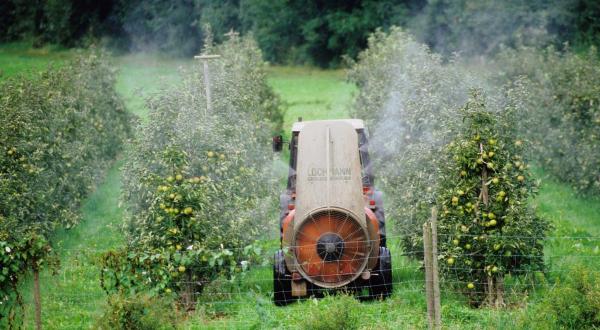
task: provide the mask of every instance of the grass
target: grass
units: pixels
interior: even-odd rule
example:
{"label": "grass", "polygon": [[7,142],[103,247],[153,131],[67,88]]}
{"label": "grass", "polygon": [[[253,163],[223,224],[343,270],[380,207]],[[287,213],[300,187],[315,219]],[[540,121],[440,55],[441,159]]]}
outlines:
{"label": "grass", "polygon": [[16,42],[2,45],[0,46],[0,79],[17,75],[18,74],[23,74],[27,75],[44,70],[51,63],[58,66],[62,65],[66,59],[70,56],[71,52],[62,48],[55,46],[47,46],[40,48],[32,48],[30,42]]}
{"label": "grass", "polygon": [[[600,236],[600,201],[597,197],[583,196],[579,196],[568,186],[557,181],[541,169],[536,169],[535,173],[537,177],[541,179],[543,183],[541,192],[536,200],[539,214],[547,218],[551,219],[553,223],[557,225],[557,231],[566,233],[570,232],[575,233],[582,232],[586,232],[593,236]],[[589,221],[595,219],[599,221]]]}
{"label": "grass", "polygon": [[[321,300],[307,300],[285,308],[272,306],[270,299],[272,272],[270,265],[255,268],[235,283],[217,282],[200,298],[198,309],[183,322],[183,327],[191,329],[306,328],[424,328],[426,324],[426,307],[419,263],[402,256],[398,243],[392,240],[395,292],[392,298],[382,302],[360,302],[344,296],[327,297]],[[81,207],[82,219],[80,226],[70,230],[59,232],[54,239],[55,250],[61,262],[61,267],[56,276],[45,270],[41,275],[44,327],[50,329],[78,329],[92,327],[95,318],[104,310],[106,298],[99,285],[100,269],[94,264],[99,252],[122,245],[124,238],[121,228],[122,210],[117,206],[120,192],[120,160],[109,170],[105,179]],[[576,195],[572,189],[548,176],[543,170],[537,169],[534,174],[543,181],[539,195],[535,200],[539,215],[550,219],[555,227],[550,236],[583,237],[575,240],[549,240],[546,249],[547,258],[550,265],[549,282],[555,281],[569,266],[583,261],[598,270],[595,258],[584,260],[577,255],[593,255],[598,253],[598,240],[584,238],[600,236],[600,200]],[[356,87],[345,82],[343,71],[325,71],[308,68],[286,67],[271,67],[268,71],[269,82],[288,104],[285,120],[286,132],[298,117],[308,120],[347,117]],[[125,99],[128,110],[146,119],[143,97],[158,90],[162,84],[173,85],[179,81],[178,68],[193,65],[193,61],[161,59],[148,55],[130,55],[117,58],[116,63],[121,70],[116,88]],[[529,296],[518,295],[522,300],[512,307],[500,311],[489,309],[471,309],[462,296],[446,291],[442,295],[444,325],[450,328],[514,328],[514,320],[527,316],[528,309],[517,307],[535,304],[543,297],[546,289],[531,292]],[[61,63],[70,56],[68,51],[58,49],[30,50],[29,45],[20,43],[0,46],[0,68],[3,74],[0,78],[42,69],[49,61]],[[25,323],[27,328],[32,328],[31,282],[27,281],[23,287],[26,303]],[[542,281],[535,284],[547,285]]]}
{"label": "grass", "polygon": [[[584,264],[600,271],[600,238],[600,201],[599,197],[582,196],[578,195],[567,185],[559,182],[541,169],[537,169],[533,172],[542,180],[541,190],[535,201],[539,215],[550,220],[555,227],[552,236],[559,237],[569,237],[573,239],[551,239],[545,247],[545,252],[547,256],[547,262],[557,274],[564,272],[574,264]],[[587,258],[579,256],[591,256]],[[563,257],[551,257],[553,256],[565,256]]]}
{"label": "grass", "polygon": [[120,70],[116,88],[125,101],[128,110],[138,116],[143,120],[147,119],[148,113],[144,106],[144,99],[149,95],[158,91],[162,88],[172,86],[178,83],[181,69],[191,66],[194,63],[190,61],[162,58],[145,54],[137,54],[118,57],[116,63]]}
{"label": "grass", "polygon": [[288,135],[293,123],[301,117],[305,120],[338,119],[349,118],[348,110],[351,106],[356,86],[346,82],[343,70],[327,71],[302,67],[270,67],[268,71],[268,82],[287,104],[287,109],[284,121],[284,127]]}
{"label": "grass", "polygon": [[[42,317],[44,321],[44,328],[51,329],[79,329],[88,327],[91,322],[102,313],[106,300],[106,296],[100,286],[100,270],[94,262],[100,252],[120,246],[124,243],[124,237],[121,226],[122,209],[118,207],[118,199],[121,185],[119,168],[123,161],[118,161],[108,172],[103,182],[98,187],[96,191],[90,195],[81,208],[82,219],[80,225],[70,230],[60,230],[53,239],[55,250],[59,257],[61,267],[55,275],[46,270],[40,274],[41,292],[43,302]],[[25,323],[27,328],[33,328],[33,303],[31,290],[32,284],[29,280],[23,291],[25,298]]]}

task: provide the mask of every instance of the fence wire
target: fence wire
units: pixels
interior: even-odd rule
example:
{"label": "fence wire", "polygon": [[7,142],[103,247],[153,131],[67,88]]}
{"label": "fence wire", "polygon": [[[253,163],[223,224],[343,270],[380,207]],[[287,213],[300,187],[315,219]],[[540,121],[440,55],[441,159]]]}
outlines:
{"label": "fence wire", "polygon": [[[73,311],[74,315],[89,310],[90,315],[97,317],[99,308],[106,308],[108,295],[101,289],[99,281],[100,273],[104,271],[97,262],[97,256],[108,251],[104,249],[87,247],[81,248],[59,248],[66,260],[55,275],[44,272],[41,279],[43,308],[42,313],[44,320],[52,319],[54,313],[59,309],[63,313]],[[255,308],[258,300],[262,301],[261,308],[278,308],[284,310],[289,307],[275,307],[271,301],[275,293],[273,289],[273,255],[277,249],[265,249],[262,259],[234,279],[200,280],[185,280],[177,281],[173,284],[180,287],[191,286],[197,289],[188,293],[196,302],[195,307],[196,311],[204,311],[214,309],[217,305],[235,312],[241,308]],[[598,265],[600,236],[549,236],[542,239],[551,243],[567,245],[569,252],[554,252],[547,248],[543,256],[548,268],[541,271],[516,270],[506,275],[504,285],[507,300],[518,301],[540,289],[546,289],[552,286],[552,278],[561,276],[570,271],[560,261],[590,261]],[[402,236],[387,236],[388,242],[395,242],[390,248],[392,254],[393,294],[389,299],[393,301],[411,295],[419,297],[419,313],[426,319],[425,282],[421,253],[413,252],[404,252],[397,242]],[[486,293],[481,289],[486,283],[475,283],[477,288],[467,289],[469,282],[442,278],[440,284],[443,306],[445,298],[457,295],[482,295]],[[207,314],[208,322],[214,325],[221,324],[225,325],[236,324],[240,326],[254,324],[256,320],[239,320],[233,315],[224,319],[214,318]],[[343,290],[332,290],[313,288],[311,293],[321,296],[343,292]],[[358,299],[372,298],[366,290],[354,290],[351,294]],[[473,268],[459,265],[449,266],[445,265],[446,271],[466,271]],[[25,297],[25,306],[26,314],[32,314],[31,297]],[[455,235],[438,235],[438,241],[450,239]],[[169,294],[160,291],[157,296],[173,297],[173,293]],[[476,257],[485,255],[473,250],[469,255]],[[384,286],[390,283],[373,283],[370,287]],[[519,236],[511,236],[515,238],[536,239],[538,237]],[[536,257],[538,256],[513,254],[512,257]],[[82,320],[81,327],[87,327],[90,325]],[[194,268],[200,271],[211,267]],[[341,271],[333,275],[347,275]],[[26,315],[25,320],[30,319],[32,315]],[[460,234],[465,237],[477,235]],[[82,285],[82,279],[88,281]],[[499,257],[505,254],[494,255]]]}

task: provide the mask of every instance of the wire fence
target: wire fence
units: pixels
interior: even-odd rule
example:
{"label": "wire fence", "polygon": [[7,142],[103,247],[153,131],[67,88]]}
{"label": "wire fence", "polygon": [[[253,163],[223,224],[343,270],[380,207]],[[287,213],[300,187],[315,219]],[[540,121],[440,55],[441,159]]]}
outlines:
{"label": "wire fence", "polygon": [[[56,311],[66,314],[88,313],[89,318],[82,318],[82,323],[72,327],[88,326],[91,319],[97,317],[106,306],[107,295],[100,286],[99,280],[102,270],[97,257],[108,251],[104,249],[84,247],[85,248],[59,248],[64,260],[56,274],[44,272],[41,279],[42,293],[42,317],[46,323],[53,318]],[[241,320],[236,318],[236,311],[243,309],[256,309],[257,299],[262,301],[262,308],[271,308],[284,309],[287,307],[276,307],[270,302],[279,291],[274,291],[273,256],[278,248],[264,249],[262,257],[234,279],[200,280],[190,280],[186,278],[173,282],[174,286],[194,288],[187,293],[195,302],[195,310],[209,310],[219,306],[228,310],[228,317],[219,316],[206,322],[243,325],[246,321],[249,325],[257,320]],[[600,266],[599,236],[578,235],[568,236],[553,236],[545,237],[515,236],[510,237],[529,240],[544,239],[547,243],[543,257],[547,266],[544,270],[534,271],[523,269],[515,270],[506,275],[503,287],[507,301],[521,301],[526,296],[552,287],[554,279],[567,275],[571,270],[569,266],[581,262]],[[391,284],[394,292],[389,299],[401,299],[409,294],[421,297],[418,308],[425,321],[427,316],[425,295],[426,283],[421,252],[404,252],[398,242],[402,237],[398,235],[389,235],[387,239],[392,258],[391,269],[393,276],[390,283],[364,281],[371,289]],[[486,283],[474,283],[476,288],[467,288],[472,281],[441,277],[440,281],[441,305],[445,306],[445,300],[456,302],[455,296],[483,295],[487,293],[483,289]],[[355,287],[349,290],[333,290],[312,286],[309,291],[309,295],[323,296],[340,292],[347,292],[361,300],[373,299],[368,287]],[[456,264],[451,266],[444,265],[445,273],[469,271],[471,267]],[[473,257],[504,257],[502,253],[495,254],[481,253],[476,250],[468,254]],[[31,297],[25,297],[26,314],[32,313]],[[452,235],[437,234],[439,241],[452,239]],[[342,270],[329,275],[344,276],[348,274]],[[512,254],[512,257],[538,257],[533,255]],[[168,294],[159,291],[158,296],[162,295],[172,297],[174,293]],[[460,234],[464,237],[473,237],[478,235]],[[292,250],[298,247],[288,247]],[[369,263],[368,256],[365,263]],[[202,267],[195,269],[202,271]],[[31,319],[30,315],[25,319]]]}

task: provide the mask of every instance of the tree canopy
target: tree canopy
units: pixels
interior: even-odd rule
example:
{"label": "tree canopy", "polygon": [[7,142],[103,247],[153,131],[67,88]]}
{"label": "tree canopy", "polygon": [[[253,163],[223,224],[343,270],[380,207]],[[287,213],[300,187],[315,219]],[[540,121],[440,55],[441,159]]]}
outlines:
{"label": "tree canopy", "polygon": [[126,51],[159,51],[173,55],[188,56],[200,51],[204,25],[210,24],[217,42],[231,29],[254,35],[267,60],[278,63],[305,63],[322,66],[334,66],[340,63],[343,55],[355,57],[366,45],[368,35],[378,28],[386,30],[393,25],[410,29],[423,41],[436,50],[448,54],[458,51],[463,53],[476,54],[494,52],[501,46],[534,42],[561,45],[565,42],[580,45],[598,44],[600,40],[600,4],[593,0],[559,0],[543,1],[509,0],[500,2],[489,0],[476,1],[462,0],[349,0],[345,1],[301,0],[131,0],[83,1],[65,0],[8,0],[0,3],[0,41],[32,39],[35,46],[50,43],[71,47],[100,40],[111,47]]}

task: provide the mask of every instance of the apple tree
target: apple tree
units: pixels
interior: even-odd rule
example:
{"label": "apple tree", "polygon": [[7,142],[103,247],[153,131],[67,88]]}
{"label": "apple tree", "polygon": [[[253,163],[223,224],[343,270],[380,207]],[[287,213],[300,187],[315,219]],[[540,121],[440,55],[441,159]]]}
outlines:
{"label": "apple tree", "polygon": [[270,146],[271,134],[281,128],[282,116],[279,99],[268,85],[260,52],[253,39],[233,36],[221,45],[207,47],[211,54],[220,54],[220,58],[210,62],[212,102],[211,110],[207,108],[202,66],[198,65],[183,74],[182,84],[176,88],[165,90],[149,99],[147,105],[150,111],[149,121],[141,126],[128,149],[123,178],[124,186],[122,199],[126,210],[125,222],[128,244],[123,249],[107,252],[103,257],[102,285],[107,292],[129,294],[142,291],[162,295],[176,295],[184,309],[194,308],[197,297],[209,283],[220,276],[231,279],[248,267],[261,248],[254,242],[267,234],[270,227],[275,234],[276,228],[268,224],[277,201],[273,198],[276,182],[271,172],[272,152]]}
{"label": "apple tree", "polygon": [[470,99],[460,112],[465,125],[444,150],[445,164],[441,168],[441,177],[438,201],[440,212],[438,235],[441,271],[445,279],[458,285],[471,299],[472,303],[499,306],[504,305],[504,278],[509,275],[516,276],[529,272],[543,269],[543,242],[550,223],[536,215],[530,203],[532,197],[536,192],[536,186],[524,154],[527,143],[517,137],[515,121],[518,117],[517,108],[508,104],[503,111],[493,112],[486,109],[485,100],[479,91],[473,91]]}

